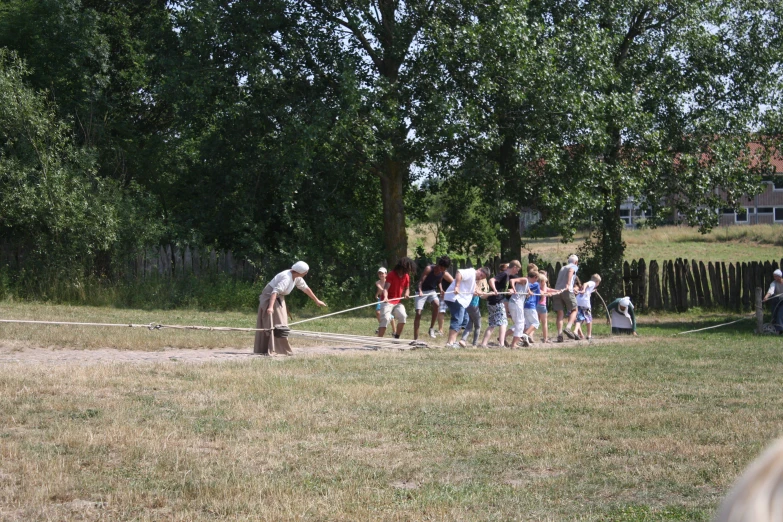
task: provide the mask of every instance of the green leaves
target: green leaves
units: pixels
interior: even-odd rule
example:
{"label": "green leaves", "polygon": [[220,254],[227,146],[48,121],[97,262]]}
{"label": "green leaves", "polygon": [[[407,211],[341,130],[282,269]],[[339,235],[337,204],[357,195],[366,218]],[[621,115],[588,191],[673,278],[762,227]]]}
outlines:
{"label": "green leaves", "polygon": [[75,146],[67,125],[58,119],[43,95],[23,85],[27,72],[24,64],[12,53],[0,48],[0,231],[5,238],[18,241],[53,267],[67,267],[73,262],[110,248],[117,234],[117,210],[113,201],[117,188],[109,181],[100,179],[95,174],[95,160],[91,150]]}

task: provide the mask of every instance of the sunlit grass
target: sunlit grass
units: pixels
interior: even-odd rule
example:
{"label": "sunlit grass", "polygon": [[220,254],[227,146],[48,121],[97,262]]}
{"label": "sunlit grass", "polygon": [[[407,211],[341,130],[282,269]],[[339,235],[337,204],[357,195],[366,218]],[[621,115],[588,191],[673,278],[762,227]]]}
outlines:
{"label": "sunlit grass", "polygon": [[[783,344],[780,338],[753,336],[751,322],[676,338],[672,333],[733,318],[721,313],[706,317],[694,312],[681,316],[643,316],[638,339],[623,338],[592,345],[550,345],[524,350],[421,350],[410,352],[375,352],[335,357],[251,358],[242,362],[193,365],[177,362],[162,364],[41,365],[18,363],[0,366],[0,520],[706,520],[739,472],[783,428]],[[17,304],[0,306],[1,316],[56,317],[82,320],[182,321],[218,325],[247,325],[253,314],[125,311]],[[80,334],[86,345],[154,349],[173,344],[183,346],[251,345],[247,334],[141,331],[142,338],[118,337],[114,330],[84,329]],[[79,336],[68,337],[66,326],[27,335],[28,346],[79,346]],[[314,321],[310,327],[359,333],[375,326],[372,317]],[[0,344],[21,335],[19,330],[0,325]],[[598,323],[599,336],[606,336],[606,326]]]}

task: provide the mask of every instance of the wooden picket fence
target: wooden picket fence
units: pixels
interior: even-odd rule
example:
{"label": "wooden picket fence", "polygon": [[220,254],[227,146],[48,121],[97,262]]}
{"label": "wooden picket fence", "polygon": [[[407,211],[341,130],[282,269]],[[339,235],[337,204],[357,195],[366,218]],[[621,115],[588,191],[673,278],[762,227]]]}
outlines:
{"label": "wooden picket fence", "polygon": [[[772,279],[772,272],[783,265],[783,260],[744,263],[707,262],[683,259],[668,260],[661,262],[641,259],[623,263],[623,295],[630,296],[637,310],[686,312],[691,307],[718,308],[735,311],[751,311],[756,287],[766,289]],[[118,267],[115,275],[126,280],[141,280],[152,277],[175,278],[190,276],[200,277],[221,274],[241,280],[254,281],[262,272],[257,264],[243,258],[238,258],[229,250],[187,246],[183,248],[166,245],[146,249],[138,254],[124,266]],[[0,242],[0,267],[7,266],[14,270],[26,267],[24,248]],[[468,259],[455,261],[450,269],[452,274],[459,268],[487,266],[496,274],[501,263],[500,257]],[[548,271],[552,285],[562,265],[535,260],[535,255],[528,259],[536,262],[541,270]],[[422,268],[432,260],[420,259],[419,263]],[[608,300],[619,296],[603,296]]]}
{"label": "wooden picket fence", "polygon": [[166,245],[140,252],[136,257],[126,268],[123,275],[126,279],[154,277],[175,278],[193,275],[195,277],[222,274],[241,280],[253,281],[260,273],[259,267],[246,259],[234,257],[233,251],[208,248],[204,249],[187,246],[183,249],[170,245]]}
{"label": "wooden picket fence", "polygon": [[[772,279],[773,271],[783,266],[783,258],[779,261],[771,261],[742,263],[710,262],[683,259],[667,260],[660,263],[654,260],[648,263],[643,259],[623,263],[623,295],[630,297],[637,310],[687,312],[691,307],[718,308],[736,311],[751,311],[754,306],[755,288],[762,288],[765,292]],[[483,260],[477,257],[475,265],[470,258],[455,263],[450,270],[453,276],[455,270],[467,267],[489,266],[494,274],[498,272],[501,261],[499,257]],[[552,285],[563,265],[559,262],[553,265],[547,262],[537,261],[531,256],[531,260],[548,273]],[[619,296],[604,296],[609,300]]]}

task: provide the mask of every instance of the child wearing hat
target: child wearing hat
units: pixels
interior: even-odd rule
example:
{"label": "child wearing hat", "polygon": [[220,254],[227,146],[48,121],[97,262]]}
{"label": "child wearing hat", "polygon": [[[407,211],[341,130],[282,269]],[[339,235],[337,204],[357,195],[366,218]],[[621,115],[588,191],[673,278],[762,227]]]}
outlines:
{"label": "child wearing hat", "polygon": [[612,334],[624,334],[637,336],[634,308],[629,297],[625,297],[614,300],[606,307],[611,316]]}

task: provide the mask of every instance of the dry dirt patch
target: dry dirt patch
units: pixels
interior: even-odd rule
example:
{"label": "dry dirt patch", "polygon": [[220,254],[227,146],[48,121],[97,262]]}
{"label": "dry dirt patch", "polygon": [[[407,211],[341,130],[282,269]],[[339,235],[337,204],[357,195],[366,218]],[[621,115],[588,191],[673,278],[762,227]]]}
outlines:
{"label": "dry dirt patch", "polygon": [[[252,354],[252,347],[229,347],[214,349],[195,348],[189,349],[165,347],[156,351],[119,349],[108,347],[93,349],[80,349],[40,346],[30,342],[2,340],[0,344],[0,364],[37,364],[64,365],[68,364],[85,365],[115,363],[200,363],[251,360],[260,356]],[[379,351],[399,350],[382,348],[357,346],[319,345],[294,345],[294,355],[300,357],[310,357],[368,353]],[[562,343],[538,343],[529,348],[522,348],[519,350],[547,350],[559,348],[585,347],[622,342],[630,343],[638,340],[624,336],[595,339],[588,341],[573,341]],[[288,360],[287,356],[273,356],[273,360]],[[423,349],[441,349],[442,346],[435,345]],[[494,347],[483,351],[491,351],[507,349]],[[463,350],[482,350],[475,348],[467,348]],[[648,342],[652,338],[643,338]]]}

